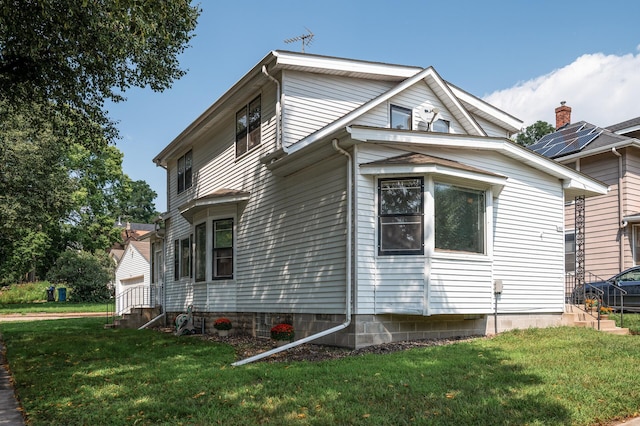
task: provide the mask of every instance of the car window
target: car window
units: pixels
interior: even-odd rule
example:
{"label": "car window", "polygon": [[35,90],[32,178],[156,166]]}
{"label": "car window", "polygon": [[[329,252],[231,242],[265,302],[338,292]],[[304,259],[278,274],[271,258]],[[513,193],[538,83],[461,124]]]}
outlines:
{"label": "car window", "polygon": [[635,271],[630,271],[621,275],[618,279],[622,282],[629,281],[640,281],[640,271],[634,270]]}

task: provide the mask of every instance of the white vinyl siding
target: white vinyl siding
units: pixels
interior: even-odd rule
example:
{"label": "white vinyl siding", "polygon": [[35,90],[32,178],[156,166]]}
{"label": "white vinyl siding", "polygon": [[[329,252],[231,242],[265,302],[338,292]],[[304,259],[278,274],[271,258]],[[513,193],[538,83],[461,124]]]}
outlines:
{"label": "white vinyl siding", "polygon": [[262,192],[254,193],[238,224],[237,264],[238,310],[270,312],[344,313],[345,296],[346,234],[345,224],[346,206],[346,183],[345,158],[340,155],[319,165],[310,167],[290,177],[283,178],[265,177],[268,183]]}
{"label": "white vinyl siding", "polygon": [[[376,255],[375,192],[375,177],[357,174],[357,249],[357,314],[368,314],[387,312],[396,313],[455,314],[488,314],[493,310],[493,280],[503,280],[504,290],[499,300],[499,311],[507,313],[546,312],[561,312],[563,308],[564,263],[563,259],[564,235],[562,231],[563,217],[563,194],[561,184],[558,180],[501,155],[488,152],[455,151],[413,148],[417,152],[457,161],[483,170],[496,172],[510,177],[498,198],[487,200],[488,210],[487,255],[433,252],[425,245],[425,256],[400,256],[390,260]],[[361,164],[399,155],[404,152],[381,146],[371,147],[358,147],[357,162]],[[432,233],[432,219],[425,209],[425,239]]]}
{"label": "white vinyl siding", "polygon": [[[116,288],[116,301],[118,302],[116,308],[117,314],[128,313],[129,307],[123,304],[131,304],[148,306],[149,300],[144,300],[144,295],[148,295],[150,287],[150,265],[148,261],[133,245],[129,244],[123,254],[116,268],[115,274]],[[123,297],[117,297],[130,290],[126,303]]]}
{"label": "white vinyl siding", "polygon": [[283,113],[283,145],[288,146],[322,128],[393,87],[396,83],[372,80],[366,80],[288,71],[283,73],[283,84],[282,89],[284,94]]}
{"label": "white vinyl siding", "polygon": [[390,128],[390,118],[389,113],[391,105],[412,109],[412,129],[416,131],[426,131],[427,124],[418,112],[422,110],[437,108],[441,111],[437,114],[437,119],[443,119],[450,122],[450,133],[464,133],[464,129],[460,125],[426,84],[425,82],[421,81],[399,94],[393,97],[387,102],[382,103],[355,120],[353,124],[384,128]]}

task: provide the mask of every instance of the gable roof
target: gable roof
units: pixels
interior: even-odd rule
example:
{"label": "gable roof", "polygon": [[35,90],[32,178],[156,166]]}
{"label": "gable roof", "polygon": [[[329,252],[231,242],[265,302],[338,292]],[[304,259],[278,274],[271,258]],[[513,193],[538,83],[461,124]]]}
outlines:
{"label": "gable roof", "polygon": [[606,130],[610,131],[617,134],[636,138],[640,138],[640,117],[636,117],[617,124],[611,125],[606,127]]}
{"label": "gable roof", "polygon": [[487,136],[484,131],[458,100],[444,80],[439,76],[432,66],[418,72],[413,76],[405,80],[381,95],[364,104],[350,112],[321,129],[311,134],[290,146],[286,151],[291,153],[306,146],[324,138],[349,125],[355,120],[382,103],[405,90],[420,81],[424,81],[434,92],[446,106],[449,111],[461,124],[465,130],[472,135],[476,135]]}
{"label": "gable roof", "polygon": [[[176,155],[211,127],[214,119],[226,113],[233,114],[237,105],[251,92],[270,82],[267,76],[263,74],[263,67],[271,72],[285,70],[292,70],[305,72],[395,82],[399,83],[386,93],[364,105],[339,120],[343,129],[352,120],[407,87],[423,79],[443,101],[470,134],[484,134],[483,130],[471,115],[470,111],[486,120],[504,128],[512,134],[520,130],[522,122],[443,80],[432,67],[424,68],[420,67],[359,60],[286,51],[275,50],[270,52],[218,99],[161,151],[153,160],[158,166],[166,167],[168,160]],[[299,149],[324,134],[328,134],[335,130],[336,124],[332,123],[330,128],[321,129],[304,139],[295,149]]]}
{"label": "gable roof", "polygon": [[138,251],[147,262],[150,262],[150,245],[151,245],[149,241],[135,241],[133,240],[129,242],[129,246],[133,248]]}

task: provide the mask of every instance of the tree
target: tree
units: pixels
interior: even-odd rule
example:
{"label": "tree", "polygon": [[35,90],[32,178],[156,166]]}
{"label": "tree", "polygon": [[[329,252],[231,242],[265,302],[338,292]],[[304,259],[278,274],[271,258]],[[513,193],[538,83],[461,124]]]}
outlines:
{"label": "tree", "polygon": [[69,300],[76,302],[99,302],[106,301],[110,295],[108,284],[113,278],[113,263],[105,252],[90,253],[85,251],[68,250],[61,253],[55,264],[50,270],[46,278],[53,283],[70,286],[72,290]]}
{"label": "tree", "polygon": [[530,145],[534,143],[544,136],[551,133],[555,131],[555,127],[549,123],[539,120],[537,122],[527,127],[524,132],[519,132],[516,138],[516,143],[522,146],[526,146]]}
{"label": "tree", "polygon": [[[75,189],[73,181],[69,177],[65,164],[70,143],[68,139],[53,136],[53,128],[61,123],[56,119],[43,123],[39,106],[32,104],[25,104],[19,113],[8,115],[6,120],[0,120],[0,283],[15,282],[21,280],[30,271],[46,269],[51,248],[56,245],[55,239],[59,234],[60,221],[71,211],[73,204],[71,195]],[[0,108],[7,107],[0,102]]]}
{"label": "tree", "polygon": [[155,208],[154,201],[158,194],[148,185],[147,181],[139,180],[137,181],[130,181],[128,185],[130,189],[127,194],[123,194],[119,201],[119,211],[118,216],[125,218],[130,222],[151,223],[158,217],[159,213]]}
{"label": "tree", "polygon": [[68,137],[64,138],[51,129],[64,123],[60,116],[51,121],[41,124],[40,106],[31,104],[29,109],[25,106],[20,114],[11,114],[9,120],[0,121],[0,284],[22,281],[28,273],[43,277],[59,255],[67,248],[81,249],[91,252],[106,249],[120,238],[120,231],[113,226],[118,217],[123,215],[122,204],[130,208],[125,214],[130,214],[134,221],[139,219],[134,214],[139,208],[140,214],[154,212],[153,201],[155,194],[144,181],[132,182],[122,170],[122,154],[115,146],[107,145],[101,150],[91,150]]}
{"label": "tree", "polygon": [[35,103],[41,105],[43,117],[62,116],[68,125],[54,129],[61,134],[74,134],[81,143],[98,145],[105,142],[112,142],[117,136],[117,131],[104,108],[105,100],[116,102],[124,100],[124,92],[131,87],[149,87],[155,91],[162,91],[186,73],[179,66],[177,56],[184,51],[193,35],[200,9],[190,5],[190,0],[166,0],[159,2],[132,0],[106,1],[82,0],[6,0],[0,3],[0,99],[11,108],[0,110],[0,121],[4,120],[6,115],[26,104]]}
{"label": "tree", "polygon": [[79,144],[75,144],[70,149],[67,166],[70,177],[75,183],[76,190],[72,195],[74,203],[73,208],[65,222],[74,248],[94,252],[100,249],[106,249],[119,239],[120,233],[114,226],[117,215],[118,198],[128,197],[128,186],[129,178],[122,172],[122,163],[123,153],[111,144],[98,152],[94,152]]}

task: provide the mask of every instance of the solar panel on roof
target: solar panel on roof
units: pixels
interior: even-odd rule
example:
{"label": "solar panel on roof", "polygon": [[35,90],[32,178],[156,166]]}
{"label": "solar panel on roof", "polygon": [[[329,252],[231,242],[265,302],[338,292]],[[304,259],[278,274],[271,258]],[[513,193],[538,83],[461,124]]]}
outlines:
{"label": "solar panel on roof", "polygon": [[540,154],[550,158],[568,154],[579,151],[599,135],[603,131],[597,132],[593,132],[598,128],[581,123],[544,136],[537,142],[529,146],[528,148]]}
{"label": "solar panel on roof", "polygon": [[602,131],[598,132],[594,132],[589,134],[583,135],[575,139],[572,143],[568,145],[562,150],[556,154],[556,156],[567,155],[572,153],[581,151],[584,147],[592,141],[602,133]]}

